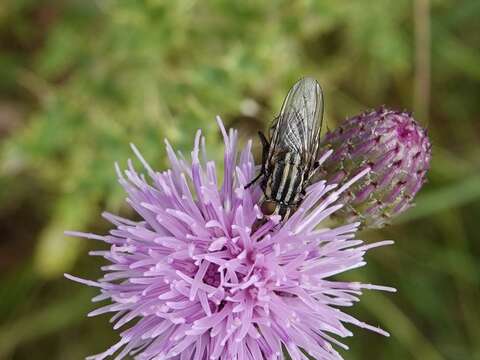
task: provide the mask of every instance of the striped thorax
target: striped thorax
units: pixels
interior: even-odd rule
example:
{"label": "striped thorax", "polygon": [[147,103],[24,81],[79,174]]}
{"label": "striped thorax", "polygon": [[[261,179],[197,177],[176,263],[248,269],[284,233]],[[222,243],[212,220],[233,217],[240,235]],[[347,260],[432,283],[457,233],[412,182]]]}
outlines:
{"label": "striped thorax", "polygon": [[266,183],[264,191],[264,210],[269,208],[266,202],[271,201],[275,204],[273,214],[277,214],[287,218],[291,211],[300,202],[305,180],[306,170],[305,162],[303,162],[300,154],[291,152],[286,153],[277,155],[271,164],[272,168],[266,171],[272,174],[266,178]]}

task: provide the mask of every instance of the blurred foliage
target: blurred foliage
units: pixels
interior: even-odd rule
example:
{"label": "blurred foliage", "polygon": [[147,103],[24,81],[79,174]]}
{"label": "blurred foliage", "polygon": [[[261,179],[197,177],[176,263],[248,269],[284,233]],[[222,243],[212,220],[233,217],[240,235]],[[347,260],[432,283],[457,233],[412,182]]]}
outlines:
{"label": "blurred foliage", "polygon": [[[219,113],[228,125],[238,127],[246,139],[267,124],[279,108],[288,87],[306,73],[318,79],[326,91],[326,125],[331,128],[345,117],[382,104],[431,116],[417,120],[429,127],[434,151],[430,182],[417,199],[418,206],[382,232],[362,234],[365,239],[394,238],[397,246],[376,251],[367,268],[348,275],[352,279],[362,276],[365,281],[393,285],[399,289],[398,295],[366,294],[362,303],[351,312],[370,322],[384,326],[393,336],[388,340],[362,331],[348,341],[352,348],[347,359],[480,359],[480,323],[479,300],[480,266],[476,227],[480,213],[480,106],[478,100],[480,93],[480,1],[427,0],[331,1],[169,1],[2,0],[0,10],[0,227],[3,231],[0,245],[2,278],[0,300],[0,358],[11,359],[39,359],[78,359],[101,350],[116,338],[105,318],[84,320],[92,292],[60,278],[66,270],[96,278],[101,261],[85,257],[87,244],[63,236],[64,229],[107,231],[99,216],[102,207],[114,212],[127,213],[112,164],[117,160],[122,167],[132,154],[128,144],[133,141],[155,168],[165,168],[164,137],[188,155],[196,128],[204,129],[212,157],[218,158],[221,141],[213,118]],[[431,93],[416,95],[432,101],[414,101],[414,84],[430,75],[419,73],[414,61],[419,50],[431,55]],[[431,24],[431,40],[425,45],[416,43],[414,19]],[[424,2],[431,7],[428,17],[416,16],[417,2]]]}

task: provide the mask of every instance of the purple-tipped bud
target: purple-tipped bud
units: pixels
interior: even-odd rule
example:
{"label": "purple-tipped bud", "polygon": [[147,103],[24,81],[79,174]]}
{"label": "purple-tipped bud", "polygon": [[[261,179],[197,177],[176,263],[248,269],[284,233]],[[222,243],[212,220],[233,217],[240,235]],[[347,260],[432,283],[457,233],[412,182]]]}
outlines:
{"label": "purple-tipped bud", "polygon": [[347,119],[336,129],[326,134],[320,144],[320,155],[331,149],[333,153],[321,166],[319,176],[331,183],[342,183],[367,167],[371,169],[370,173],[343,194],[341,201],[345,206],[336,214],[344,220],[353,221],[361,220],[363,227],[381,227],[391,219],[411,206],[413,198],[425,182],[431,156],[431,146],[426,132],[413,118],[410,113],[393,111],[382,107],[376,110]]}

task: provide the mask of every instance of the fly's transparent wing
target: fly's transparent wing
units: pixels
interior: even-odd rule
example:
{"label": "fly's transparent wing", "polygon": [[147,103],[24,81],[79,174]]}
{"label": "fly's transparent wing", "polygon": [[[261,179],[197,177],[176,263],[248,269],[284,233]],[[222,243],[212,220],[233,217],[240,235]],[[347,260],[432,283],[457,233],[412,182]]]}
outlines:
{"label": "fly's transparent wing", "polygon": [[282,106],[281,112],[272,127],[272,147],[277,151],[293,151],[301,154],[315,152],[318,141],[323,115],[323,92],[318,82],[314,79],[306,77],[296,82],[287,95]]}

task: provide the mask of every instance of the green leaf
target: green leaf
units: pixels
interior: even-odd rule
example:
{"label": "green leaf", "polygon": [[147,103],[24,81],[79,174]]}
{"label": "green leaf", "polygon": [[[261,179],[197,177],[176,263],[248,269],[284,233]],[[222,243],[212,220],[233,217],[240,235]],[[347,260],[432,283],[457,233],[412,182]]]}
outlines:
{"label": "green leaf", "polygon": [[69,195],[62,198],[62,201],[58,203],[51,220],[47,226],[40,235],[34,259],[34,267],[40,276],[51,278],[59,277],[65,272],[71,269],[80,254],[84,248],[84,240],[65,236],[64,232],[68,230],[75,230],[80,231],[85,229],[91,218],[92,213],[96,212],[95,200],[79,193]]}

